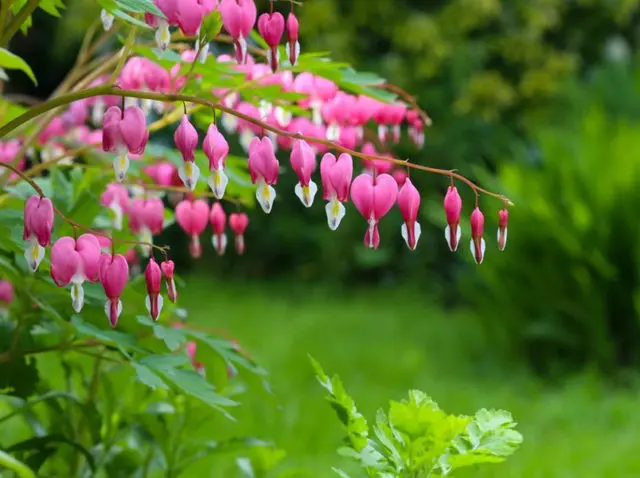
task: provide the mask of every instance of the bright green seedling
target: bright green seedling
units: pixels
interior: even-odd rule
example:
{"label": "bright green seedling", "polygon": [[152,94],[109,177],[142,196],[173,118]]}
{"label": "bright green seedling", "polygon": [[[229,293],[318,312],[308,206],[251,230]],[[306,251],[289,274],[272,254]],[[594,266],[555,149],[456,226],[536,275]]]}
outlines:
{"label": "bright green seedling", "polygon": [[[346,445],[337,451],[342,455],[354,459],[362,469],[362,476],[381,478],[423,478],[441,476],[451,476],[459,468],[488,463],[500,463],[517,450],[523,439],[522,435],[515,429],[517,425],[508,411],[480,409],[472,416],[449,414],[439,408],[438,404],[421,390],[410,390],[407,399],[400,401],[390,401],[388,413],[381,409],[377,412],[372,434],[366,419],[358,412],[354,401],[346,392],[338,376],[328,377],[317,362],[310,358],[319,382],[328,392],[327,400],[336,412],[347,433]],[[333,468],[341,478],[354,478],[342,470]]]}

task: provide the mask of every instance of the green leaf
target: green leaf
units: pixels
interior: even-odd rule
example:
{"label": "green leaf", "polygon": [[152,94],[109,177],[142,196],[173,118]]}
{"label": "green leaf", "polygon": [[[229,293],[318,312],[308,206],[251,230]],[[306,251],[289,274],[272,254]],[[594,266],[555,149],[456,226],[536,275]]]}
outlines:
{"label": "green leaf", "polygon": [[220,12],[216,9],[209,15],[204,19],[201,29],[201,33],[208,41],[212,41],[220,32],[223,24]]}
{"label": "green leaf", "polygon": [[185,354],[165,354],[161,355],[151,355],[144,357],[139,360],[139,363],[148,367],[156,369],[170,369],[183,366],[189,363],[189,357]]}
{"label": "green leaf", "polygon": [[347,473],[340,469],[334,467],[330,468],[341,478],[352,478]]}
{"label": "green leaf", "polygon": [[316,360],[309,356],[312,365],[315,371],[317,378],[320,383],[329,393],[326,399],[334,410],[346,429],[348,437],[355,451],[359,453],[368,445],[369,428],[366,419],[359,413],[353,400],[346,392],[337,374],[330,378],[325,374],[320,365]]}
{"label": "green leaf", "polygon": [[222,407],[226,407],[237,406],[236,402],[215,392],[215,388],[198,373],[192,370],[174,369],[162,370],[163,376],[183,392],[200,400],[223,413],[228,418],[233,419]]}
{"label": "green leaf", "polygon": [[7,69],[20,70],[26,74],[32,81],[37,86],[37,81],[33,72],[31,68],[23,59],[16,55],[3,48],[0,48],[0,67]]}
{"label": "green leaf", "polygon": [[484,463],[497,463],[503,461],[517,450],[523,441],[522,435],[515,430],[516,425],[509,411],[480,409],[467,426],[465,431],[455,438],[451,447],[440,461],[442,470],[446,472],[459,468]]}
{"label": "green leaf", "polygon": [[82,319],[78,314],[71,317],[71,323],[75,328],[77,332],[81,335],[93,337],[102,342],[115,345],[125,356],[129,357],[129,351],[135,351],[145,353],[145,351],[136,345],[136,338],[132,335],[118,331],[112,330],[106,330],[100,329],[91,324],[84,321]]}
{"label": "green leaf", "polygon": [[168,386],[167,385],[160,376],[153,371],[148,367],[140,363],[132,362],[132,364],[136,372],[137,377],[140,382],[155,390],[158,388],[168,390]]}
{"label": "green leaf", "polygon": [[183,345],[186,343],[187,339],[183,330],[171,327],[166,327],[156,323],[146,316],[138,316],[137,321],[141,324],[149,326],[153,328],[154,335],[165,342],[165,344],[169,350],[174,351],[178,350]]}
{"label": "green leaf", "polygon": [[84,456],[88,466],[93,471],[95,471],[95,462],[91,453],[83,446],[79,443],[72,440],[60,434],[52,434],[50,435],[34,437],[15,444],[7,449],[8,452],[13,452],[35,450],[42,450],[51,446],[56,448],[57,444],[65,444],[69,445],[79,452]]}
{"label": "green leaf", "polygon": [[22,356],[0,364],[0,390],[10,390],[9,394],[17,397],[26,398],[35,393],[39,380],[38,370],[34,359]]}

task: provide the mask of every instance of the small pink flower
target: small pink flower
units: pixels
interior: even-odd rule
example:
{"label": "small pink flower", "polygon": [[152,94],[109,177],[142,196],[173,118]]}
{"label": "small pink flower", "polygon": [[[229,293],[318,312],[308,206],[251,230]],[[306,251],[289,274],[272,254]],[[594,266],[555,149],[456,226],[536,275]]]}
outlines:
{"label": "small pink flower", "polygon": [[116,230],[122,230],[123,220],[123,215],[127,212],[129,204],[129,194],[127,189],[125,186],[115,183],[108,184],[106,189],[102,194],[100,200],[101,204],[111,210],[114,213],[113,226]]}
{"label": "small pink flower", "polygon": [[189,120],[187,115],[184,115],[179,125],[174,134],[174,140],[176,147],[182,155],[184,163],[179,169],[179,175],[185,186],[190,190],[194,189],[200,174],[199,168],[195,163],[195,151],[198,145],[199,138],[196,130]]}
{"label": "small pink flower", "polygon": [[208,129],[207,133],[203,142],[203,150],[209,161],[210,174],[209,181],[209,185],[216,199],[222,199],[228,183],[228,178],[224,171],[225,165],[225,160],[229,152],[229,146],[225,138],[218,130],[215,124],[211,124]]}
{"label": "small pink flower", "polygon": [[146,302],[146,306],[151,318],[155,321],[157,320],[161,312],[163,305],[163,296],[160,294],[161,290],[162,272],[160,267],[152,256],[149,261],[145,270],[145,276],[147,292]]}
{"label": "small pink flower", "polygon": [[5,280],[0,280],[0,303],[4,304],[9,305],[13,302],[14,298],[14,290],[12,285],[9,281]]}
{"label": "small pink flower", "polygon": [[273,72],[277,72],[279,61],[279,52],[278,47],[284,34],[285,24],[285,20],[281,13],[275,12],[270,14],[266,13],[259,16],[258,23],[258,28],[259,32],[269,47],[267,51],[267,61]]}
{"label": "small pink flower", "polygon": [[249,149],[248,169],[251,177],[252,183],[258,185],[256,193],[256,197],[264,212],[268,214],[271,212],[276,195],[276,190],[271,186],[277,183],[279,171],[279,163],[275,155],[273,144],[269,137],[265,137],[261,139],[254,137],[250,144]]}
{"label": "small pink flower", "polygon": [[412,183],[410,179],[406,178],[404,184],[398,193],[397,202],[403,217],[404,223],[401,229],[401,234],[407,245],[411,250],[415,250],[421,234],[421,228],[420,224],[417,220],[421,199],[418,191]]}
{"label": "small pink flower", "polygon": [[212,206],[210,216],[210,221],[213,231],[212,244],[219,256],[223,255],[227,246],[227,237],[225,233],[226,219],[226,215],[220,203],[216,201]]}
{"label": "small pink flower", "polygon": [[189,250],[192,257],[197,258],[201,256],[202,251],[199,237],[205,229],[209,218],[209,207],[206,201],[200,199],[196,200],[184,200],[177,205],[175,211],[176,220],[180,226],[191,238],[191,242]]}
{"label": "small pink flower", "polygon": [[351,198],[356,208],[368,222],[368,227],[364,239],[365,246],[370,248],[377,249],[380,242],[378,227],[379,220],[388,213],[395,203],[397,198],[398,190],[397,184],[393,178],[387,174],[382,174],[376,177],[366,174],[362,174],[355,178],[351,186]]}
{"label": "small pink flower", "polygon": [[237,254],[242,255],[245,251],[245,247],[244,234],[247,228],[249,223],[249,219],[246,213],[232,213],[229,217],[229,225],[235,235],[235,247]]}
{"label": "small pink flower", "polygon": [[198,33],[204,17],[207,12],[202,0],[180,0],[178,4],[178,24],[183,33],[187,36],[192,36]]}
{"label": "small pink flower", "polygon": [[[387,174],[391,171],[393,167],[393,163],[389,161],[379,160],[363,160],[364,167],[372,172],[372,174]],[[378,153],[375,147],[371,142],[367,142],[362,145],[361,152],[366,155],[371,156],[379,156],[384,157],[389,156]]]}
{"label": "small pink flower", "polygon": [[471,222],[471,232],[472,238],[470,242],[471,252],[474,259],[477,264],[481,264],[483,260],[486,246],[483,236],[484,224],[484,215],[477,206],[471,214],[470,224]]}
{"label": "small pink flower", "polygon": [[123,255],[117,254],[113,256],[107,253],[103,253],[100,259],[99,266],[99,280],[103,287],[107,298],[105,305],[105,312],[112,326],[117,327],[118,319],[122,311],[122,301],[119,299],[129,278],[129,267],[127,261]]}
{"label": "small pink flower", "polygon": [[54,206],[49,198],[33,195],[25,202],[24,219],[23,240],[30,242],[25,251],[25,257],[30,268],[34,272],[36,271],[45,254],[44,247],[48,246],[51,242],[51,236],[54,220]]}
{"label": "small pink flower", "polygon": [[395,169],[391,174],[396,181],[399,187],[401,187],[404,185],[406,180],[407,180],[408,176],[407,172],[401,169]]}
{"label": "small pink flower", "polygon": [[311,177],[316,168],[316,159],[314,151],[305,140],[295,140],[291,151],[290,160],[292,168],[298,177],[299,181],[295,188],[295,193],[305,207],[310,208],[318,189]]}
{"label": "small pink flower", "polygon": [[462,207],[462,200],[455,186],[449,186],[444,201],[444,207],[447,219],[447,226],[445,229],[445,237],[451,251],[456,251],[461,237],[460,218]]}
{"label": "small pink flower", "polygon": [[498,247],[500,251],[504,251],[506,247],[507,237],[508,210],[504,208],[499,211],[498,231],[497,235]]}
{"label": "small pink flower", "polygon": [[247,46],[246,39],[251,32],[256,21],[257,11],[254,0],[221,0],[219,7],[223,23],[225,29],[233,39],[237,62],[241,64],[247,63]]}
{"label": "small pink flower", "polygon": [[[140,241],[153,244],[153,235],[157,235],[162,232],[164,224],[164,205],[161,199],[157,197],[149,197],[147,198],[136,198],[131,201],[129,207],[129,227],[133,233],[137,235]],[[151,246],[144,246],[143,251],[146,257],[151,253]]]}
{"label": "small pink flower", "polygon": [[300,47],[298,33],[299,35],[299,24],[295,15],[292,11],[287,17],[286,26],[288,38],[287,56],[289,61],[292,66],[296,65],[298,57],[300,53]]}
{"label": "small pink flower", "polygon": [[123,181],[129,166],[129,159],[128,154],[143,154],[148,140],[149,134],[146,124],[145,114],[138,106],[129,106],[123,111],[117,106],[112,106],[105,113],[103,119],[103,139],[102,143],[104,152],[111,152],[117,155],[113,162],[114,169],[116,173],[116,177],[119,182]]}
{"label": "small pink flower", "polygon": [[346,209],[342,203],[348,201],[349,193],[349,189],[353,174],[353,160],[351,156],[345,153],[341,154],[338,159],[331,153],[326,153],[323,157],[320,166],[320,172],[323,189],[323,199],[329,201],[325,207],[328,223],[330,230],[336,230],[346,213]]}
{"label": "small pink flower", "polygon": [[174,273],[175,265],[173,261],[169,260],[164,260],[160,265],[162,273],[165,278],[165,281],[167,289],[167,294],[170,301],[174,303],[177,301],[177,290],[175,284],[174,277]]}
{"label": "small pink flower", "polygon": [[205,374],[205,370],[204,365],[200,362],[196,360],[197,343],[193,341],[189,341],[185,346],[185,349],[191,361],[191,363],[195,370],[203,376]]}
{"label": "small pink flower", "polygon": [[100,242],[93,234],[83,234],[77,240],[67,236],[59,238],[53,245],[51,249],[51,276],[58,287],[65,287],[72,282],[71,292],[72,304],[74,310],[79,313],[82,309],[84,302],[84,291],[82,285],[85,281],[98,282],[99,263],[101,254]]}

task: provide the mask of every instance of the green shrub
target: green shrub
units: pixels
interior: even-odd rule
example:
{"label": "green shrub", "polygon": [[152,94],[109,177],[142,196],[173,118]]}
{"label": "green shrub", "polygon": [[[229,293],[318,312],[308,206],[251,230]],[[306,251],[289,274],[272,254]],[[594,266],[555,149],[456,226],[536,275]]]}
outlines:
{"label": "green shrub", "polygon": [[[465,283],[462,289],[496,338],[504,341],[514,353],[524,353],[541,372],[555,372],[561,368],[594,365],[605,371],[640,364],[640,320],[640,223],[637,218],[640,207],[640,120],[634,117],[637,109],[630,106],[634,101],[623,102],[598,94],[599,84],[573,92],[575,108],[567,107],[561,121],[551,121],[535,128],[533,134],[538,146],[538,161],[504,163],[497,174],[504,191],[517,204],[510,215],[509,242],[505,253],[493,253]],[[617,98],[630,93],[627,82],[621,80]],[[622,73],[618,70],[607,77],[600,75],[600,81]],[[492,223],[486,234],[495,234]]]}

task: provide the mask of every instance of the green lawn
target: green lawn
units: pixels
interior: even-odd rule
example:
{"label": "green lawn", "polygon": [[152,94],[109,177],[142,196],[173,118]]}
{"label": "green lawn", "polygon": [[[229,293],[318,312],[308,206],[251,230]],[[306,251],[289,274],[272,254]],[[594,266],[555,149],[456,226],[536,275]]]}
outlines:
{"label": "green lawn", "polygon": [[[235,414],[239,419],[237,423],[224,423],[224,433],[229,436],[249,434],[273,440],[288,453],[286,464],[294,468],[304,468],[314,477],[334,476],[329,467],[344,464],[335,452],[343,436],[340,424],[323,398],[324,393],[313,376],[306,354],[312,354],[330,374],[338,373],[367,419],[390,399],[402,399],[409,388],[418,388],[428,393],[447,411],[468,414],[481,407],[510,409],[518,422],[525,441],[521,449],[503,464],[491,465],[457,474],[461,477],[542,478],[631,478],[640,476],[640,399],[639,393],[610,390],[591,376],[576,377],[559,388],[546,387],[513,366],[499,365],[470,314],[445,313],[438,309],[424,292],[401,290],[376,290],[334,293],[302,284],[237,284],[213,283],[203,277],[190,277],[188,288],[181,290],[181,303],[189,308],[191,321],[227,329],[270,373],[270,382],[277,398],[275,402],[255,393]],[[191,476],[222,476],[208,467],[192,471]]]}

